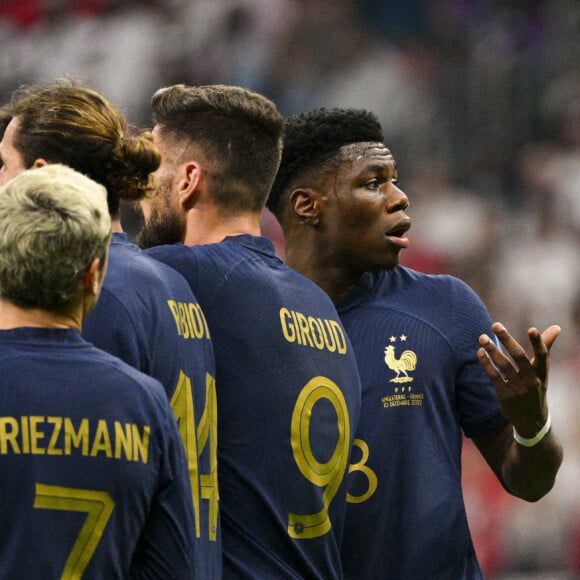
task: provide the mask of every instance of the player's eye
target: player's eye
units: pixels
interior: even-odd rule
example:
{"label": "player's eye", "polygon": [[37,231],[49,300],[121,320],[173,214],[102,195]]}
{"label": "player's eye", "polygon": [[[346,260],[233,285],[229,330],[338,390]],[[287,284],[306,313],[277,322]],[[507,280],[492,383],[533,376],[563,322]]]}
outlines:
{"label": "player's eye", "polygon": [[373,179],[368,181],[364,184],[365,188],[375,191],[379,189],[380,187],[380,181],[377,179]]}

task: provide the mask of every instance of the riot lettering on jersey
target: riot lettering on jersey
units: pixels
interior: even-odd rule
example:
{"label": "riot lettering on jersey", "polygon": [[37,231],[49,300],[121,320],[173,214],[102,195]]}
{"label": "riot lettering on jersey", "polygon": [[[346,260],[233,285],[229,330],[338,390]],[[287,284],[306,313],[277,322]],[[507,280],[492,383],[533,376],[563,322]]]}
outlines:
{"label": "riot lettering on jersey", "polygon": [[200,339],[204,338],[209,339],[210,335],[208,325],[202,310],[198,303],[186,303],[168,299],[167,303],[175,320],[176,325],[179,335],[186,339]]}

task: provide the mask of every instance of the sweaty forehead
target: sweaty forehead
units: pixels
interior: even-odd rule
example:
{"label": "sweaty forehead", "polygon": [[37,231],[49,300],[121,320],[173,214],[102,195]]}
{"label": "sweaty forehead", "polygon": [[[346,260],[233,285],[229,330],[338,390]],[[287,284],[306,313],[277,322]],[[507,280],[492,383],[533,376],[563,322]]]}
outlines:
{"label": "sweaty forehead", "polygon": [[345,161],[347,160],[352,162],[368,160],[380,160],[384,162],[394,162],[394,159],[390,151],[383,143],[369,142],[362,142],[345,145],[341,148],[342,157]]}
{"label": "sweaty forehead", "polygon": [[351,170],[361,169],[370,164],[376,167],[381,166],[396,171],[396,161],[388,148],[383,143],[369,142],[362,142],[342,146],[341,151],[343,169],[347,167]]}

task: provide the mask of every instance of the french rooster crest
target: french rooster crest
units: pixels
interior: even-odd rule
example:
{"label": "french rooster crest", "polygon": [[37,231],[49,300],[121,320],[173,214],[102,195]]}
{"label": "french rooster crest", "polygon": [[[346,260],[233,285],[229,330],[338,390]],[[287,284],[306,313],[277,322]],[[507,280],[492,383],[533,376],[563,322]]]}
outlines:
{"label": "french rooster crest", "polygon": [[398,359],[395,357],[395,349],[393,345],[389,345],[385,347],[385,364],[396,373],[396,377],[390,380],[390,382],[401,383],[412,382],[413,378],[407,372],[415,370],[417,362],[417,356],[412,350],[404,350]]}

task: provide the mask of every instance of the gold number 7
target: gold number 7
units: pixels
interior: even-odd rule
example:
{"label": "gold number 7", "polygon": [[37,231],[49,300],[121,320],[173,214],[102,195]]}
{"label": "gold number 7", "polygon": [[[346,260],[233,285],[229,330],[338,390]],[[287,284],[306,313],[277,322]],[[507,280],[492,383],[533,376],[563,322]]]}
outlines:
{"label": "gold number 7", "polygon": [[107,492],[54,486],[36,483],[34,508],[83,512],[87,512],[87,517],[72,548],[61,576],[61,580],[77,579],[81,577],[94,553],[115,506],[113,499]]}

